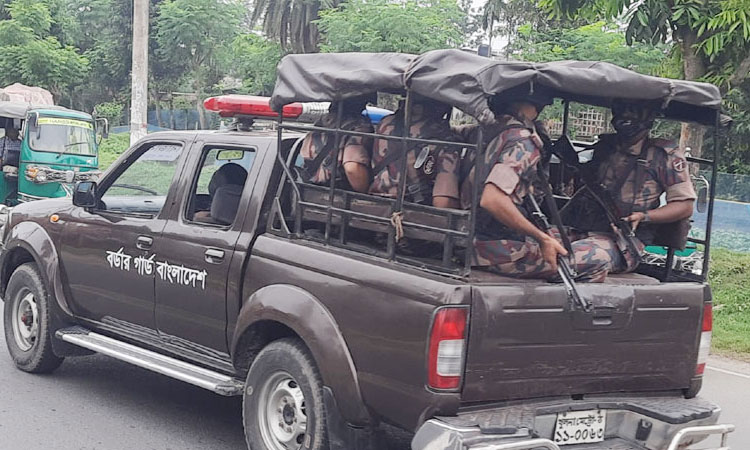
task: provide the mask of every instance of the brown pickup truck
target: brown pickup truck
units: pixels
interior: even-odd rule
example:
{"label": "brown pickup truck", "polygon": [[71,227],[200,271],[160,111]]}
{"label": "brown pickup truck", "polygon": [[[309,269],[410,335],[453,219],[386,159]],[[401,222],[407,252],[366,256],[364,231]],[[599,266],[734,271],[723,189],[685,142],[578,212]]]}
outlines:
{"label": "brown pickup truck", "polygon": [[719,406],[697,397],[711,331],[711,290],[705,282],[637,274],[610,276],[604,284],[576,284],[579,293],[593,304],[588,312],[571,302],[563,284],[514,279],[479,271],[442,270],[439,263],[400,256],[392,244],[381,252],[366,243],[384,241],[396,231],[389,218],[395,206],[403,212],[403,236],[450,243],[449,264],[465,243],[470,211],[444,210],[361,194],[312,185],[293,178],[302,134],[285,131],[168,132],[152,134],[131,148],[96,182],[79,183],[71,199],[53,199],[19,205],[8,214],[3,225],[0,270],[6,336],[11,357],[19,369],[33,373],[52,372],[66,357],[98,352],[228,396],[243,396],[245,433],[252,450],[382,448],[375,430],[383,422],[416,433],[411,447],[416,450],[513,449],[678,449],[710,434],[731,432],[731,426],[717,426]]}

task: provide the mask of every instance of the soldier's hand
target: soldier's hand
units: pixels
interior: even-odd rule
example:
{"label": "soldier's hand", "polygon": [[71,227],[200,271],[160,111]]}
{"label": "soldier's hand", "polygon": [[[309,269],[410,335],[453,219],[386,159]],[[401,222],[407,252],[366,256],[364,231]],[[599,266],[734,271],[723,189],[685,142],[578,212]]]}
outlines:
{"label": "soldier's hand", "polygon": [[566,256],[568,253],[566,249],[553,237],[550,236],[549,238],[543,240],[540,245],[543,259],[552,266],[553,270],[557,270],[557,261],[558,255]]}
{"label": "soldier's hand", "polygon": [[644,219],[646,215],[642,212],[635,212],[624,218],[622,219],[630,223],[630,225],[633,231],[635,231],[639,225]]}

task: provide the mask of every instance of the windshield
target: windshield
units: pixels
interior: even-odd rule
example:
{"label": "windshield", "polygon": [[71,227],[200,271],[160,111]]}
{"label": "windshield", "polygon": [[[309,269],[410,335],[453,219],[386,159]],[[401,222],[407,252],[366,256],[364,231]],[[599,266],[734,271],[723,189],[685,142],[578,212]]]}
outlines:
{"label": "windshield", "polygon": [[33,150],[58,153],[91,156],[96,156],[96,138],[93,123],[83,120],[52,117],[40,117],[37,122],[38,130],[32,130],[30,134],[30,146]]}

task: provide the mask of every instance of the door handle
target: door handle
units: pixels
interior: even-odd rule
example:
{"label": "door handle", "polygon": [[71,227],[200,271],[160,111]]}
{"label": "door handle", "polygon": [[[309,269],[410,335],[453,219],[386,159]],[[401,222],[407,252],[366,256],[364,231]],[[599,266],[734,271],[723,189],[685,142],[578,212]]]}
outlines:
{"label": "door handle", "polygon": [[136,244],[136,247],[142,250],[147,250],[151,248],[153,244],[153,238],[148,236],[138,236]]}
{"label": "door handle", "polygon": [[204,253],[206,262],[213,264],[219,264],[223,262],[225,254],[224,250],[208,248]]}

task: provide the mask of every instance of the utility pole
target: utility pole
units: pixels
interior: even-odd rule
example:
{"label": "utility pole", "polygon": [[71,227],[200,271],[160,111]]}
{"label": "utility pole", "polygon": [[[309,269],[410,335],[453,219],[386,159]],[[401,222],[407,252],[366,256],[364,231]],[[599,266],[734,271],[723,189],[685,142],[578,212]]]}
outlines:
{"label": "utility pole", "polygon": [[130,130],[130,141],[131,145],[141,138],[146,136],[147,132],[148,80],[148,51],[149,29],[149,0],[133,0],[133,26],[132,59],[131,109]]}

